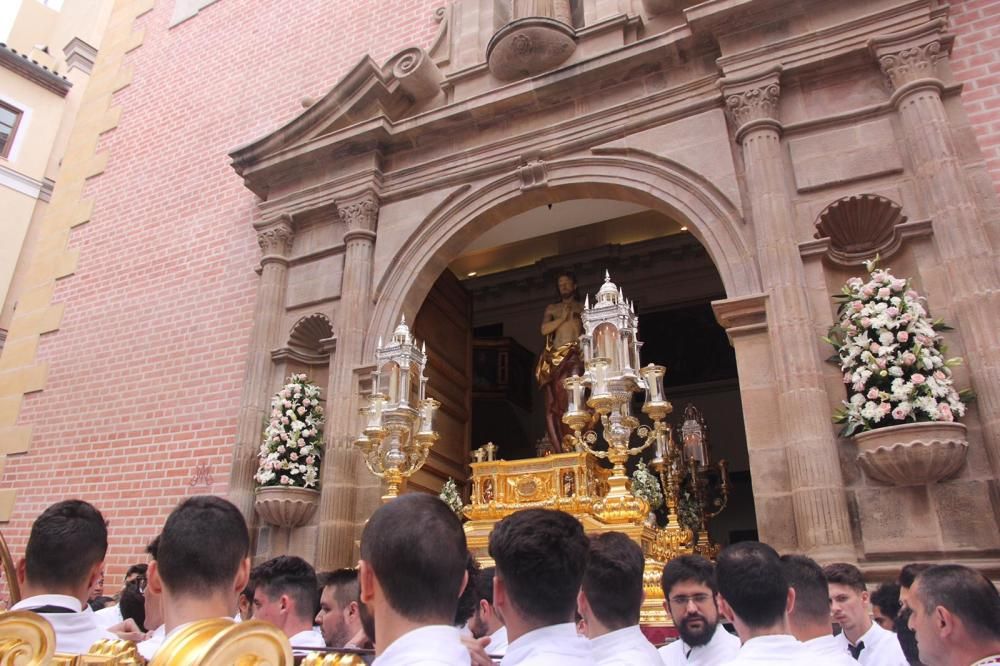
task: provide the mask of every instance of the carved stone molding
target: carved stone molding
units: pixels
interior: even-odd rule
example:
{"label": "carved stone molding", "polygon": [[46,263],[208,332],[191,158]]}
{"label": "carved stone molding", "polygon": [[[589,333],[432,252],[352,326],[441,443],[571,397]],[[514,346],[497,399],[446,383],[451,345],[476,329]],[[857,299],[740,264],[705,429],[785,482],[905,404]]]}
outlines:
{"label": "carved stone molding", "polygon": [[856,264],[879,253],[887,255],[899,245],[897,226],[905,223],[908,219],[902,213],[900,205],[884,197],[873,194],[860,194],[839,199],[828,206],[820,214],[815,223],[816,230],[815,239],[830,238],[830,254],[841,263]]}
{"label": "carved stone molding", "polygon": [[759,126],[770,126],[780,131],[781,127],[778,117],[778,106],[780,95],[780,79],[781,69],[779,65],[758,74],[738,79],[721,79],[720,84],[725,100],[727,110],[733,122],[738,142],[747,132]]}
{"label": "carved stone molding", "polygon": [[391,59],[391,70],[393,75],[407,94],[417,102],[421,102],[432,99],[441,93],[441,85],[444,79],[443,74],[437,65],[421,47],[411,47],[400,52]]}
{"label": "carved stone molding", "polygon": [[873,38],[868,44],[892,88],[898,94],[903,89],[916,82],[929,83],[943,88],[937,69],[938,62],[947,57],[954,37],[943,33],[947,23],[942,19],[938,19],[912,30],[885,36]]}
{"label": "carved stone molding", "polygon": [[490,72],[500,81],[511,81],[535,75],[553,69],[567,60],[576,49],[576,33],[572,26],[556,18],[541,16],[533,16],[518,19],[508,23],[495,33],[487,47],[487,61]]}
{"label": "carved stone molding", "polygon": [[258,243],[265,258],[269,257],[286,258],[291,249],[294,233],[291,225],[286,222],[281,222],[268,227],[258,232]]}
{"label": "carved stone molding", "polygon": [[517,168],[517,173],[520,178],[522,190],[528,190],[546,187],[548,185],[546,165],[544,161],[537,157],[529,157],[522,166]]}
{"label": "carved stone molding", "polygon": [[731,343],[737,338],[744,335],[766,333],[767,329],[767,315],[766,306],[768,297],[765,293],[716,301],[711,304],[717,320],[726,331]]}
{"label": "carved stone molding", "polygon": [[372,190],[356,197],[337,201],[336,205],[340,216],[347,228],[344,238],[345,242],[360,236],[374,238],[377,227],[379,208],[379,199]]}
{"label": "carved stone molding", "polygon": [[289,359],[310,365],[326,365],[336,346],[336,341],[330,320],[324,313],[314,313],[299,319],[292,327],[286,346],[272,351],[271,356],[272,360],[279,361]]}

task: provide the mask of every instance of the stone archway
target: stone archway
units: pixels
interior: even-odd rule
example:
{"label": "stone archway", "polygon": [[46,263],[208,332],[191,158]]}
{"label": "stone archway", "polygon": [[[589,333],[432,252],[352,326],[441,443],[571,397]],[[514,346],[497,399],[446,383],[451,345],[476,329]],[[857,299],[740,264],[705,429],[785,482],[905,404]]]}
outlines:
{"label": "stone archway", "polygon": [[[412,320],[436,278],[470,241],[506,218],[539,205],[580,198],[608,198],[642,204],[688,224],[692,233],[705,247],[716,266],[730,299],[754,295],[761,291],[759,273],[745,223],[735,204],[710,182],[679,163],[643,151],[603,149],[591,155],[529,165],[516,172],[474,188],[464,185],[429,214],[392,259],[392,268],[375,287],[375,307],[365,346],[366,358],[373,352],[379,336],[389,334],[402,313]],[[540,170],[544,181],[526,188],[524,169]]]}

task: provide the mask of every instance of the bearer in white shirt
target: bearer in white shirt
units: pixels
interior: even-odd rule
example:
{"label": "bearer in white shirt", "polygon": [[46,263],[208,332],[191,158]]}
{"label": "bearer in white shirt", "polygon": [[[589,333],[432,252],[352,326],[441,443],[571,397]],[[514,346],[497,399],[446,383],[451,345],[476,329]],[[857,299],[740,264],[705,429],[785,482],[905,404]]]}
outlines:
{"label": "bearer in white shirt", "polygon": [[843,632],[835,638],[843,650],[863,666],[909,666],[896,635],[874,623],[868,611],[869,595],[861,572],[856,566],[846,563],[836,563],[823,568],[828,584],[833,620],[841,625]]}
{"label": "bearer in white shirt", "polygon": [[822,568],[813,559],[800,555],[782,555],[781,562],[788,581],[795,593],[795,603],[788,615],[788,626],[791,633],[806,646],[809,651],[818,657],[828,659],[841,666],[857,666],[856,662],[847,654],[832,632],[830,619],[831,615],[827,582]]}
{"label": "bearer in white shirt", "polygon": [[498,659],[505,655],[508,644],[507,630],[502,618],[498,614],[493,604],[493,582],[495,575],[495,567],[488,567],[481,570],[475,580],[474,586],[477,599],[477,605],[473,616],[468,623],[472,636],[477,639],[489,636],[489,641],[485,647],[486,654]]}
{"label": "bearer in white shirt", "polygon": [[459,630],[453,625],[459,597],[467,582],[466,564],[468,553],[465,534],[457,517],[440,498],[422,493],[412,493],[401,496],[378,508],[365,526],[361,538],[361,561],[359,567],[360,596],[362,604],[370,609],[374,619],[375,634],[376,666],[469,666],[470,654],[461,641]]}
{"label": "bearer in white shirt", "polygon": [[489,539],[489,553],[496,563],[493,598],[495,606],[505,621],[510,642],[501,664],[505,666],[563,666],[592,665],[591,646],[587,639],[577,635],[575,621],[577,599],[585,569],[589,546],[589,541],[579,521],[567,513],[552,510],[530,509],[517,512],[501,520],[494,526]]}
{"label": "bearer in white shirt", "polygon": [[715,666],[731,659],[738,653],[740,646],[739,638],[726,631],[719,621],[715,575],[715,564],[700,555],[685,555],[673,559],[664,568],[661,584],[665,599],[664,607],[669,612],[680,635],[679,639],[659,649],[661,660],[668,666]]}
{"label": "bearer in white shirt", "polygon": [[271,623],[283,631],[288,638],[296,655],[304,655],[310,648],[326,648],[321,634],[313,630],[315,603],[318,582],[314,568],[302,558],[294,556],[278,556],[259,565],[252,570],[250,578],[254,589],[252,602],[254,619]]}
{"label": "bearer in white shirt", "polygon": [[794,589],[789,586],[780,559],[772,547],[758,542],[741,542],[724,549],[718,558],[716,571],[720,598],[719,603],[722,614],[733,623],[742,642],[739,654],[725,666],[743,666],[758,665],[833,666],[834,662],[813,653],[789,633],[786,614],[794,607],[796,595]]}
{"label": "bearer in white shirt", "polygon": [[91,505],[80,500],[66,500],[52,505],[37,518],[32,526],[25,554],[16,564],[17,576],[23,595],[22,600],[12,606],[11,610],[28,610],[38,613],[52,624],[55,632],[56,651],[68,653],[86,653],[97,640],[118,638],[99,627],[86,603],[90,588],[100,575],[107,548],[107,528],[101,513]]}
{"label": "bearer in white shirt", "polygon": [[594,662],[599,666],[661,666],[659,654],[639,628],[640,611],[644,597],[643,586],[644,558],[641,548],[622,532],[609,532],[591,537],[588,563],[577,602],[578,611],[585,621],[587,634],[591,641]]}

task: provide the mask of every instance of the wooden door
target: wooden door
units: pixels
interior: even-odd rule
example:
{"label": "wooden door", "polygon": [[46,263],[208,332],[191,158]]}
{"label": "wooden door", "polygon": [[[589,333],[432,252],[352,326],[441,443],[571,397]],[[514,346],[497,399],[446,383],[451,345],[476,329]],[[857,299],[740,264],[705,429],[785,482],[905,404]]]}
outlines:
{"label": "wooden door", "polygon": [[419,341],[426,342],[428,359],[426,374],[428,378],[428,395],[441,402],[435,427],[440,436],[423,468],[410,479],[410,489],[438,492],[446,479],[450,477],[461,483],[468,478],[469,446],[471,427],[472,349],[472,298],[452,272],[446,268],[432,288],[416,317],[413,328],[414,334]]}

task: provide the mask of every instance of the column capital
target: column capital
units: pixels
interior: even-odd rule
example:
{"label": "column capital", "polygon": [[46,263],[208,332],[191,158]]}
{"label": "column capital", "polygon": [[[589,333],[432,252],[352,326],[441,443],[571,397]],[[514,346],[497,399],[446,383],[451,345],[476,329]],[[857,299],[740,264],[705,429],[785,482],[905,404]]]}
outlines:
{"label": "column capital", "polygon": [[720,80],[719,85],[724,97],[727,110],[733,122],[736,140],[741,141],[748,131],[760,126],[769,126],[780,131],[781,125],[778,119],[778,104],[780,96],[780,77],[782,70],[780,64],[756,74],[738,78],[727,77]]}
{"label": "column capital", "polygon": [[944,87],[937,72],[937,63],[948,56],[954,37],[945,33],[946,23],[944,19],[936,19],[916,28],[902,32],[872,38],[869,42],[869,48],[893,89],[895,98],[917,83],[934,85],[939,88]]}
{"label": "column capital", "polygon": [[373,190],[368,190],[357,195],[336,200],[337,210],[346,227],[346,232],[344,238],[345,242],[357,237],[366,237],[374,239],[377,226],[380,203],[378,196]]}
{"label": "column capital", "polygon": [[263,255],[262,264],[265,259],[274,259],[285,260],[290,252],[294,233],[289,219],[283,215],[283,219],[258,230],[257,239]]}

